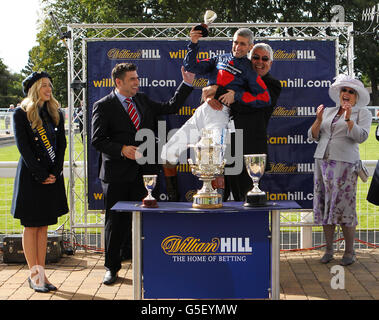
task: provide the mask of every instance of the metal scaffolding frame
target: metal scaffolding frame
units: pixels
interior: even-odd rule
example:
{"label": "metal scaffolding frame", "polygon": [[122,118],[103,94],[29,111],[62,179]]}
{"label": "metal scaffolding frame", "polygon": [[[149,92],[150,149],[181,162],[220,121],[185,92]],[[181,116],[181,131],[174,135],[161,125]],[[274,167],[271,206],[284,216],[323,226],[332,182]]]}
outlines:
{"label": "metal scaffolding frame", "polygon": [[[130,39],[135,40],[189,40],[188,34],[194,24],[184,23],[167,23],[145,24],[138,23],[136,24],[67,24],[67,30],[68,60],[67,58],[68,76],[69,144],[69,160],[70,164],[69,185],[70,220],[70,229],[84,228],[84,244],[88,242],[87,228],[103,228],[102,216],[99,211],[88,211],[87,164],[87,91],[85,85],[87,81],[87,41],[113,41]],[[256,40],[296,40],[300,41],[313,40],[332,40],[336,42],[336,74],[343,73],[354,75],[353,63],[354,59],[353,42],[353,23],[341,22],[328,22],[324,23],[218,23],[212,24],[210,35],[206,40],[229,40],[237,29],[242,27],[249,28],[254,34]],[[83,121],[83,142],[80,135],[75,133],[77,121]],[[82,104],[83,120],[75,112],[75,106]]]}

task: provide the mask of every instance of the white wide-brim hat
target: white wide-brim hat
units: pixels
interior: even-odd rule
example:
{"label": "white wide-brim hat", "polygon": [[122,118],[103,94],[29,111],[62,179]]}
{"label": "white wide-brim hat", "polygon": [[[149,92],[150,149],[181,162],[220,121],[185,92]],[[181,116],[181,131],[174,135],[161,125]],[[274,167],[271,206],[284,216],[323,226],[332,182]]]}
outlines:
{"label": "white wide-brim hat", "polygon": [[335,82],[330,86],[329,91],[329,95],[332,100],[338,105],[340,105],[340,92],[342,87],[348,87],[354,89],[358,94],[356,104],[357,107],[363,107],[368,105],[370,101],[370,97],[369,92],[365,88],[362,82],[356,79],[355,79],[348,75],[340,74],[335,78]]}

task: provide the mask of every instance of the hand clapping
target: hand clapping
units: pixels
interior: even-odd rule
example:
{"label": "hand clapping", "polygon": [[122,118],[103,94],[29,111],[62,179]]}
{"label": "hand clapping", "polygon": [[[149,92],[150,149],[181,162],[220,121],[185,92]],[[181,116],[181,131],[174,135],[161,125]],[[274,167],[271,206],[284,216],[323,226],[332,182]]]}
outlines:
{"label": "hand clapping", "polygon": [[323,114],[325,108],[323,104],[322,104],[320,105],[319,105],[316,111],[316,120],[320,122],[322,122]]}
{"label": "hand clapping", "polygon": [[352,106],[350,102],[344,102],[341,106],[345,111],[345,119],[350,119],[351,114],[352,110]]}

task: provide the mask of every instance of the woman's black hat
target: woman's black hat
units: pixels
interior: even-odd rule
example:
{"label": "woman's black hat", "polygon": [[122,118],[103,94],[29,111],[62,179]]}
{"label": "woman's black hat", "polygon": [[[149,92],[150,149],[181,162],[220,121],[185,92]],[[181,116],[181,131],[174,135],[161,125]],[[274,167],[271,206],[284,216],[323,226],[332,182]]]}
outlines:
{"label": "woman's black hat", "polygon": [[23,92],[26,97],[27,95],[29,90],[36,81],[42,78],[46,78],[45,77],[49,78],[52,83],[52,79],[48,73],[44,71],[40,71],[42,72],[34,72],[24,79],[22,83],[23,88]]}

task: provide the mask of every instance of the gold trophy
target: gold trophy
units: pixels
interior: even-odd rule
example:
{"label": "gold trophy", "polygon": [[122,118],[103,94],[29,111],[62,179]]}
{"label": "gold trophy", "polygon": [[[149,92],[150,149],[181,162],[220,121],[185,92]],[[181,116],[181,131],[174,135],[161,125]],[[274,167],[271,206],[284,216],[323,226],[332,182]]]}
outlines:
{"label": "gold trophy", "polygon": [[243,206],[249,207],[262,206],[266,205],[266,193],[259,189],[259,181],[265,171],[267,154],[251,154],[249,155],[244,155],[244,159],[247,172],[253,181],[254,186],[253,189],[248,192],[246,196],[246,200]]}
{"label": "gold trophy", "polygon": [[201,24],[196,26],[194,29],[195,30],[200,30],[202,31],[202,35],[203,37],[207,37],[209,33],[209,32],[208,28],[210,24],[214,22],[217,17],[217,15],[214,11],[210,10],[206,10],[204,17],[204,23]]}
{"label": "gold trophy", "polygon": [[199,177],[203,184],[202,188],[194,195],[192,207],[197,208],[222,208],[222,197],[212,186],[212,182],[217,176],[221,176],[223,173],[226,161],[224,158],[225,145],[224,143],[225,129],[202,129],[200,142],[190,147],[194,147],[196,164],[191,159],[187,159],[193,174]]}
{"label": "gold trophy", "polygon": [[142,207],[151,208],[156,208],[158,207],[157,200],[152,196],[152,192],[156,185],[157,179],[157,175],[143,175],[143,179],[144,185],[148,192],[148,193],[147,197],[144,198],[142,202]]}

